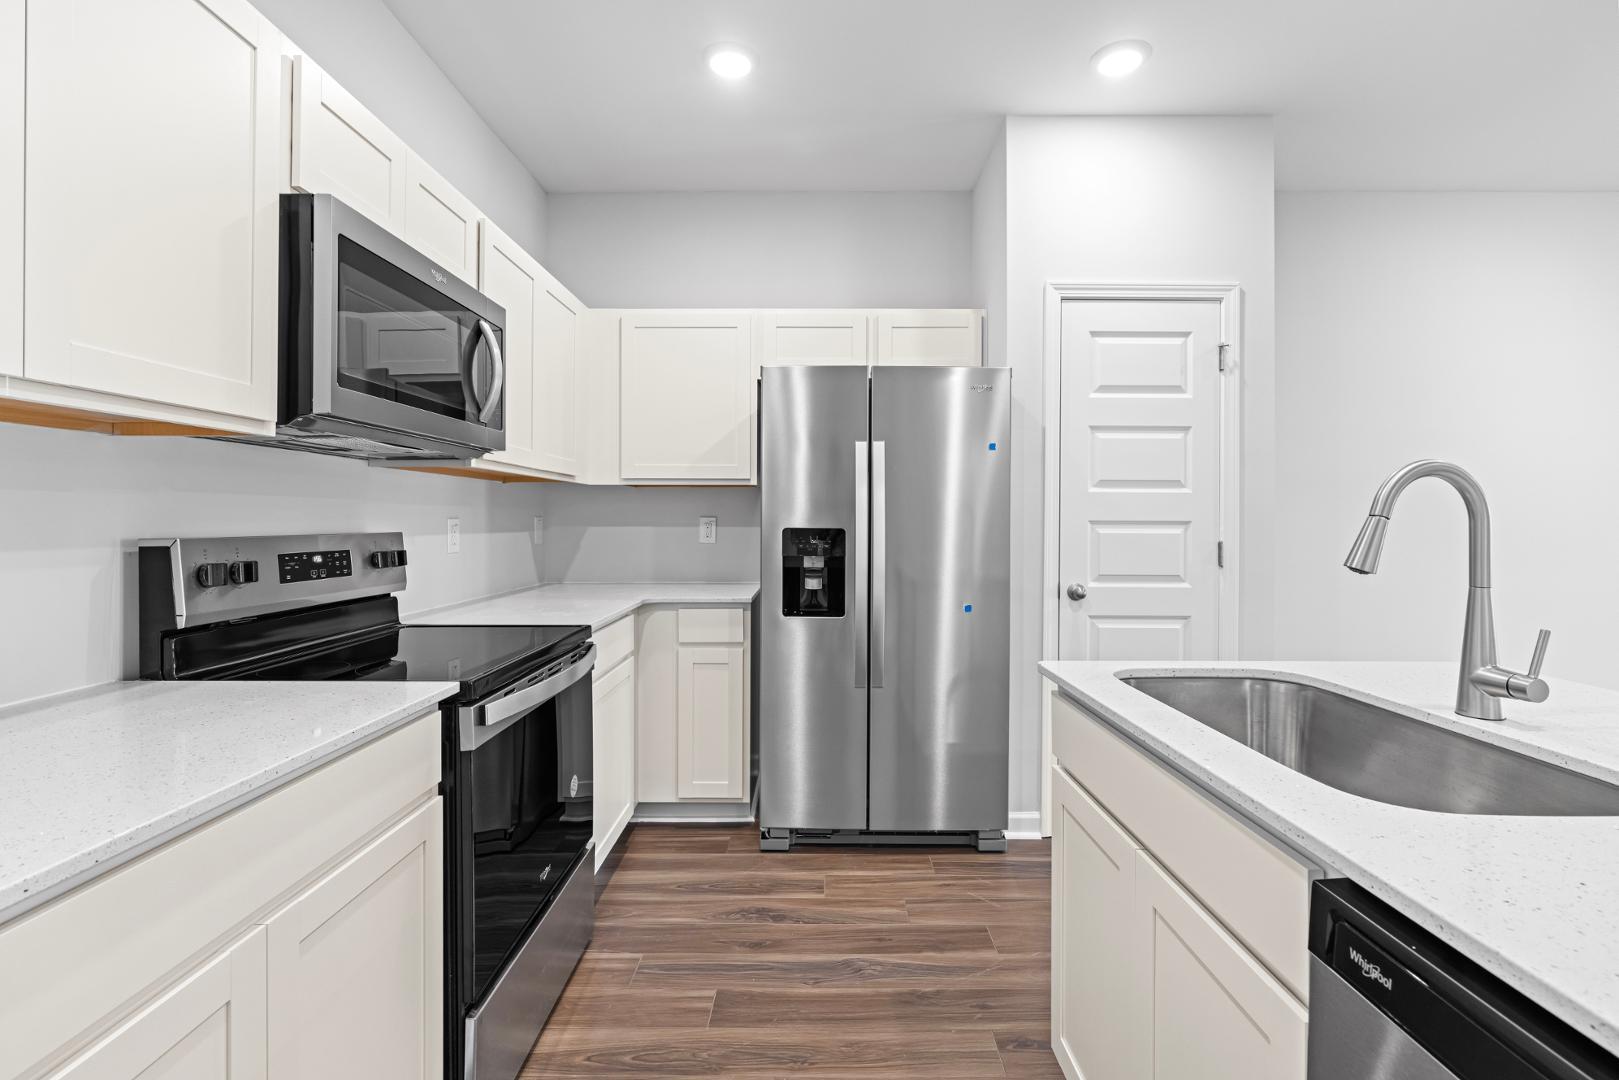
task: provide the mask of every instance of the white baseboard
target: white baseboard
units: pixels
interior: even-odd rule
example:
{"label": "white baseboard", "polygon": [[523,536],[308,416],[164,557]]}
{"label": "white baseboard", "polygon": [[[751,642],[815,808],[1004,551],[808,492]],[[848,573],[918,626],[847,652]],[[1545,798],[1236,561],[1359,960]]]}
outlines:
{"label": "white baseboard", "polygon": [[1043,835],[1041,831],[1041,815],[1039,811],[1025,811],[1021,812],[1010,812],[1008,816],[1008,826],[1006,834],[1008,839],[1019,840],[1041,839]]}

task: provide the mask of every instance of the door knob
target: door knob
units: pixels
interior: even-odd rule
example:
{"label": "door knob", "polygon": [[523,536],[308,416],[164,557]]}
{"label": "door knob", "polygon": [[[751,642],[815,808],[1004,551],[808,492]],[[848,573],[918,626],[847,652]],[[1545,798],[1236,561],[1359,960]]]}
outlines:
{"label": "door knob", "polygon": [[1066,594],[1069,599],[1076,602],[1084,600],[1088,596],[1088,591],[1083,584],[1075,583],[1067,585]]}

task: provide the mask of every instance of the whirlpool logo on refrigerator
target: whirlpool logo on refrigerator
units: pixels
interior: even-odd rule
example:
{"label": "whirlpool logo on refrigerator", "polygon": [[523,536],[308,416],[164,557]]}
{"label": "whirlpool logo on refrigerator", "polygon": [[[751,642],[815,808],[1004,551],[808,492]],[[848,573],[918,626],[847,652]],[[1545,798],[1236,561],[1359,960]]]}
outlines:
{"label": "whirlpool logo on refrigerator", "polygon": [[1354,948],[1350,947],[1347,955],[1356,963],[1364,977],[1382,985],[1385,990],[1392,991],[1392,978],[1382,972],[1380,965],[1369,960]]}

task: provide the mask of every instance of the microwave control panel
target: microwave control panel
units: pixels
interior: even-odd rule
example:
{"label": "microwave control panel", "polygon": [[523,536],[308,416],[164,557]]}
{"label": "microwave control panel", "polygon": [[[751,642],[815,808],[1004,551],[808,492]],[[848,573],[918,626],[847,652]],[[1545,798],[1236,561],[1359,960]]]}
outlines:
{"label": "microwave control panel", "polygon": [[350,577],[353,572],[350,552],[347,548],[327,551],[284,553],[278,555],[279,579],[282,584],[312,581],[336,577]]}

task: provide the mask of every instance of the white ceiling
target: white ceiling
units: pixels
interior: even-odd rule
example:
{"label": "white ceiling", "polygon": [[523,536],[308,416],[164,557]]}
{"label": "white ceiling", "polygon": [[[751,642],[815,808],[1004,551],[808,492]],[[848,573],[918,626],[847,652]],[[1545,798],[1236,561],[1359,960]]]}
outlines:
{"label": "white ceiling", "polygon": [[[1003,114],[1271,114],[1276,116],[1278,183],[1282,188],[1509,189],[1619,190],[1619,6],[1610,0],[710,0],[385,0],[403,23],[548,191],[779,190],[959,190],[971,188]],[[1088,66],[1091,52],[1112,40],[1140,37],[1152,42],[1155,55],[1135,76],[1119,82],[1102,81]],[[705,69],[702,52],[718,40],[742,42],[759,57],[754,76],[737,85],[720,82]]]}

